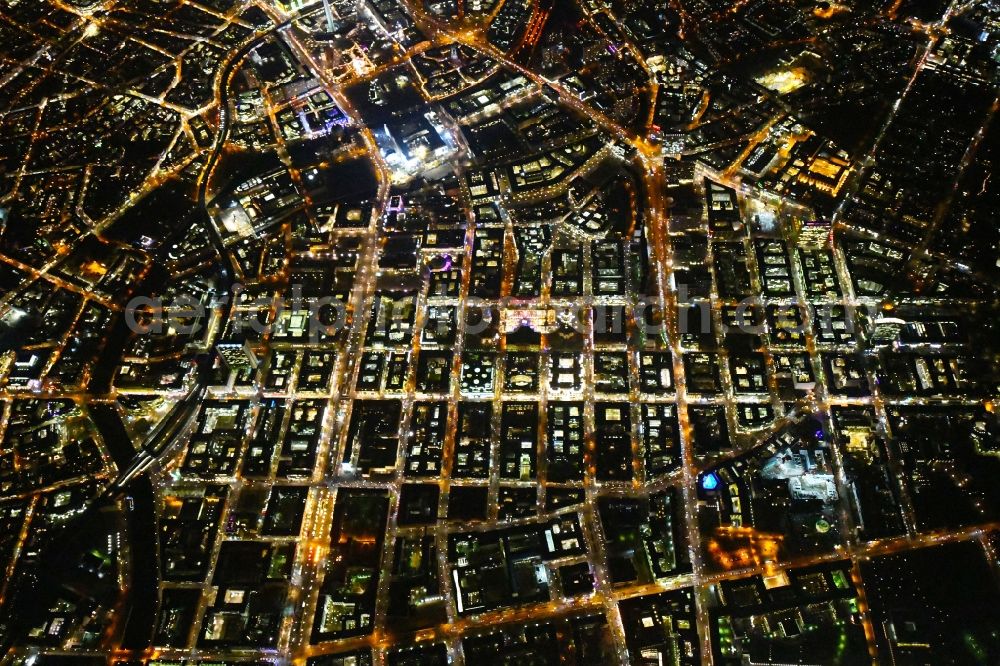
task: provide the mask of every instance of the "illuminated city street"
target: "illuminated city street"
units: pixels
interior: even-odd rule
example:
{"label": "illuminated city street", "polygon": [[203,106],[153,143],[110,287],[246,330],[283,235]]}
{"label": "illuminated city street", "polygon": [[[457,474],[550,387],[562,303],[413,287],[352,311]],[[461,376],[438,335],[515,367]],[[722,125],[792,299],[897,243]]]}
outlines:
{"label": "illuminated city street", "polygon": [[0,568],[0,665],[592,666],[1000,664],[1000,227],[1000,184],[992,170],[1000,151],[1000,4],[989,0],[842,0],[838,2],[683,0],[8,0],[0,3]]}

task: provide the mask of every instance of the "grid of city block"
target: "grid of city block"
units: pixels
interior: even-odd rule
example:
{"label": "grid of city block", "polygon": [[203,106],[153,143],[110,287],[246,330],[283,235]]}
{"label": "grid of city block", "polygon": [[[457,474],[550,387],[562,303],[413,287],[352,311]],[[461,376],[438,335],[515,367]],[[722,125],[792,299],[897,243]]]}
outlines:
{"label": "grid of city block", "polygon": [[992,172],[1000,150],[1000,3],[995,0],[0,0],[0,664],[14,666],[504,666],[997,665],[1000,661],[1000,178]]}

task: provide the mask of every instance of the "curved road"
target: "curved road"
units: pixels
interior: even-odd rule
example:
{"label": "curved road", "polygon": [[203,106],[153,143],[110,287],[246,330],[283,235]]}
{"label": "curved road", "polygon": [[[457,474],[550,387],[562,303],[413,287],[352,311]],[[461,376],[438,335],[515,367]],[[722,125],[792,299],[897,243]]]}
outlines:
{"label": "curved road", "polygon": [[[194,385],[186,396],[180,400],[149,434],[131,461],[115,460],[120,472],[103,492],[88,503],[84,510],[57,533],[51,534],[44,555],[39,555],[39,562],[66,559],[61,547],[72,540],[67,537],[75,533],[72,527],[121,497],[129,487],[160,459],[196,412],[207,392],[207,381],[212,369],[211,356],[200,359]],[[250,52],[290,24],[290,20],[271,26],[231,53],[220,72],[217,97],[220,109],[219,131],[202,173],[198,188],[196,215],[204,214],[211,242],[219,258],[221,278],[219,287],[228,297],[237,274],[237,267],[231,254],[227,251],[220,231],[207,212],[209,182],[230,134],[229,83],[236,68]],[[30,624],[37,596],[43,589],[58,589],[59,581],[35,579],[37,583],[12,590],[9,607],[16,615],[8,634],[0,636],[0,659],[4,656]],[[134,525],[138,519],[149,526],[155,525],[154,516],[144,515],[153,510],[152,502],[132,503],[129,512],[142,510],[143,516],[129,515],[126,522]],[[232,298],[223,300],[223,318],[228,321],[232,307]],[[220,327],[212,344],[216,343],[224,328]],[[16,609],[22,606],[24,612],[18,613]]]}

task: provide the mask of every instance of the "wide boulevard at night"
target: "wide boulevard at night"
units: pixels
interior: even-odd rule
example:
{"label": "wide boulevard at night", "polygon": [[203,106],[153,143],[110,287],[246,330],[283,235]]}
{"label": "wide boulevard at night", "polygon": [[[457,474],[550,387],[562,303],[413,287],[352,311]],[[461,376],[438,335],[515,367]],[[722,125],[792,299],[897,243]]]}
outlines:
{"label": "wide boulevard at night", "polygon": [[1000,186],[1000,0],[0,0],[0,666],[997,666],[1000,661]]}

